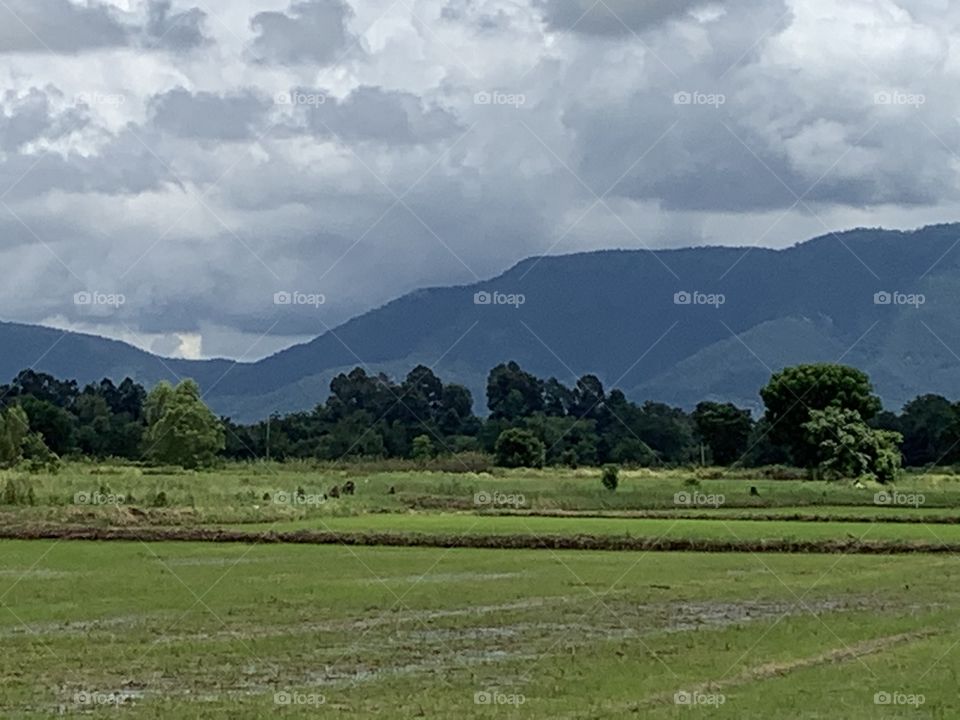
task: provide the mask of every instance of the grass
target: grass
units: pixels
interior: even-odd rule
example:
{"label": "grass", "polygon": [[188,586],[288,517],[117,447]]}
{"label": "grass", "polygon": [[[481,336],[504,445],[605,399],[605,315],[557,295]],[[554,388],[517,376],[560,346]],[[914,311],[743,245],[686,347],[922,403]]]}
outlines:
{"label": "grass", "polygon": [[[640,511],[680,514],[812,513],[822,515],[862,514],[866,517],[927,514],[960,518],[960,478],[948,474],[905,475],[895,488],[906,505],[891,508],[874,504],[875,493],[891,489],[878,486],[858,488],[849,483],[772,480],[713,470],[623,471],[617,492],[603,490],[598,469],[498,470],[494,473],[458,473],[409,470],[371,473],[355,469],[272,464],[231,465],[221,470],[201,473],[135,467],[71,464],[57,475],[29,475],[13,471],[0,472],[0,491],[9,481],[32,490],[34,507],[0,505],[0,523],[19,519],[91,523],[124,522],[109,501],[121,497],[120,509],[137,508],[151,515],[151,522],[176,524],[271,523],[332,516],[405,511],[411,509],[491,512],[515,509],[546,513],[569,512],[610,513]],[[355,497],[329,498],[332,488],[351,481],[357,486]],[[300,489],[307,498],[327,498],[322,502],[295,503],[275,501],[295,497]],[[693,504],[682,504],[683,497],[693,498]]]}
{"label": "grass", "polygon": [[238,529],[287,531],[298,530],[324,530],[338,532],[383,532],[457,535],[466,534],[487,535],[491,534],[544,536],[578,534],[665,538],[715,539],[752,541],[777,539],[804,540],[856,539],[924,542],[933,544],[960,543],[960,525],[944,525],[881,523],[853,523],[726,520],[718,519],[691,520],[670,518],[654,519],[527,517],[519,516],[493,516],[446,513],[408,513],[319,518],[279,523],[237,525]]}
{"label": "grass", "polygon": [[[618,552],[139,541],[0,540],[0,718],[40,718],[54,714],[142,718],[382,717],[473,718],[680,718],[702,713],[716,718],[919,717],[960,717],[956,683],[960,637],[960,588],[953,578],[956,557],[929,552],[942,543],[960,544],[960,481],[949,472],[906,474],[894,488],[908,505],[876,505],[873,494],[887,488],[764,478],[760,473],[709,470],[623,471],[615,494],[601,488],[599,470],[457,472],[416,470],[408,466],[236,465],[205,473],[108,465],[70,464],[56,476],[0,472],[0,484],[32,489],[33,504],[0,504],[0,531],[58,526],[116,528],[139,536],[153,527],[395,534],[403,536],[592,536],[752,542],[752,552]],[[782,540],[827,543],[854,539],[922,544],[916,555],[770,554],[759,543]],[[713,497],[713,505],[676,503],[678,492]],[[874,704],[876,693],[884,693],[923,705]],[[321,499],[348,481],[356,484],[355,496]],[[712,703],[698,708],[676,702],[690,697]],[[300,490],[313,501],[289,502]],[[113,495],[111,504],[90,500]]]}
{"label": "grass", "polygon": [[[3,541],[2,552],[0,633],[5,651],[0,658],[0,714],[6,718],[39,718],[61,711],[107,717],[261,718],[280,711],[281,716],[523,718],[685,717],[694,710],[673,701],[679,691],[723,696],[725,703],[708,711],[716,718],[822,717],[957,717],[960,705],[955,688],[960,592],[952,578],[953,558],[839,557],[605,553],[273,546]],[[875,692],[924,694],[922,710],[874,705]],[[275,693],[284,693],[323,705],[277,706]],[[490,692],[524,704],[475,704]],[[127,697],[119,706],[97,703]]]}

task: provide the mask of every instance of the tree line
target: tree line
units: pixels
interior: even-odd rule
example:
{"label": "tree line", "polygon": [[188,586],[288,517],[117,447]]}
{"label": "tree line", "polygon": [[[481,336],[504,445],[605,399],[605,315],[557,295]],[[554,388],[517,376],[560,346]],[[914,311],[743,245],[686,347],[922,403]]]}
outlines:
{"label": "tree line", "polygon": [[313,409],[243,425],[214,415],[204,403],[197,383],[186,379],[175,386],[162,382],[149,391],[128,377],[118,385],[107,379],[84,386],[27,369],[0,390],[0,463],[8,465],[22,461],[45,467],[64,457],[114,458],[196,467],[214,464],[218,460],[396,458],[423,460],[442,455],[489,454],[502,466],[597,466],[609,464],[647,467],[698,464],[753,467],[780,464],[805,468],[825,476],[892,478],[902,463],[911,466],[955,463],[960,457],[960,405],[937,395],[923,395],[907,403],[899,414],[883,410],[866,374],[854,368],[833,364],[800,365],[777,372],[760,392],[766,412],[755,420],[750,411],[730,403],[702,401],[691,412],[659,402],[634,403],[619,389],[606,389],[596,375],[583,375],[571,387],[552,377],[545,380],[509,361],[490,370],[486,390],[487,417],[475,415],[472,393],[462,385],[443,382],[428,366],[416,366],[401,382],[357,368],[333,378],[328,399]]}

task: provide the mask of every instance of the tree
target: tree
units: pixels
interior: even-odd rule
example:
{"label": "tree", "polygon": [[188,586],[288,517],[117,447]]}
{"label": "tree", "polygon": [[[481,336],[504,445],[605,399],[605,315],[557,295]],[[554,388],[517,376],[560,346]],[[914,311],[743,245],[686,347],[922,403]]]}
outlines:
{"label": "tree", "polygon": [[902,450],[907,466],[924,466],[942,462],[952,455],[956,445],[955,427],[958,419],[955,407],[945,398],[939,395],[927,394],[916,398],[905,404],[897,425],[903,436]]}
{"label": "tree", "polygon": [[529,416],[544,409],[543,382],[535,376],[522,370],[516,362],[512,361],[493,368],[488,376],[487,389],[488,406],[491,418],[512,420]]}
{"label": "tree", "polygon": [[495,450],[496,464],[505,467],[532,467],[539,468],[543,466],[545,450],[543,444],[531,431],[515,428],[510,428],[502,432],[496,441]]}
{"label": "tree", "polygon": [[75,442],[77,423],[75,416],[63,408],[46,399],[41,399],[32,395],[25,395],[20,398],[20,403],[29,420],[30,430],[40,433],[47,447],[56,454],[62,456],[74,451],[76,447]]}
{"label": "tree", "polygon": [[770,440],[787,448],[794,463],[800,467],[813,468],[817,466],[819,457],[817,444],[812,442],[804,427],[811,419],[811,412],[834,408],[856,412],[866,424],[881,410],[880,399],[874,394],[868,375],[854,368],[836,364],[812,364],[789,367],[775,374],[760,393],[766,407],[765,419],[770,427]]}
{"label": "tree", "polygon": [[430,437],[424,433],[414,438],[411,457],[415,460],[422,466],[434,455],[434,447]]}
{"label": "tree", "polygon": [[159,383],[148,395],[145,409],[149,424],[145,436],[147,457],[155,462],[191,468],[212,465],[217,454],[225,448],[224,430],[219,420],[203,402],[198,385],[192,380],[183,380],[174,388],[165,382]]}
{"label": "tree", "polygon": [[740,460],[747,449],[753,422],[749,411],[740,409],[730,403],[700,402],[692,414],[693,420],[702,441],[710,448],[713,463],[724,467]]}
{"label": "tree", "polygon": [[23,445],[29,429],[28,417],[21,407],[13,405],[0,412],[0,466],[7,467],[13,466],[21,459]]}
{"label": "tree", "polygon": [[903,437],[898,433],[869,427],[855,410],[832,407],[822,410],[810,411],[810,419],[804,426],[808,441],[819,449],[818,467],[825,477],[834,478],[848,477],[853,478],[868,476],[877,481],[884,483],[894,481],[900,466],[900,456],[898,445]]}

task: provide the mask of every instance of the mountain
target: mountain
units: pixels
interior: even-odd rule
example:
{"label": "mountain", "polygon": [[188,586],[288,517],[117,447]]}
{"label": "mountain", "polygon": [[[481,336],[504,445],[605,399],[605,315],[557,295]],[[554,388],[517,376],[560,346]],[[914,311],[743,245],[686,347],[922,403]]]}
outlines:
{"label": "mountain", "polygon": [[[703,399],[729,400],[757,409],[758,391],[773,371],[798,362],[837,361],[861,367],[870,374],[887,407],[896,409],[915,395],[929,391],[960,398],[960,224],[932,226],[910,232],[861,229],[819,237],[786,249],[703,247],[672,250],[614,250],[527,259],[489,281],[464,286],[421,289],[364,314],[310,341],[256,362],[162,360],[122,343],[69,333],[35,364],[37,369],[85,381],[128,374],[148,384],[175,375],[196,377],[215,410],[244,421],[279,412],[310,408],[325,397],[331,377],[358,364],[399,377],[419,362],[431,366],[446,380],[463,383],[473,391],[478,412],[485,408],[485,375],[495,364],[512,358],[536,374],[572,383],[576,376],[592,372],[637,400],[651,399],[690,406]],[[32,364],[61,331],[4,323],[0,327],[0,378]],[[486,293],[515,304],[476,303],[475,294]]]}

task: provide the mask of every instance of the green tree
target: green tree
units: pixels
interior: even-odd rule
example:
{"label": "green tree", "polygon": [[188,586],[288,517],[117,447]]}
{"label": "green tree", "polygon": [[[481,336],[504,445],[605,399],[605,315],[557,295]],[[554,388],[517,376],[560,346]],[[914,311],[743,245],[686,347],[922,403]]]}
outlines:
{"label": "green tree", "polygon": [[76,440],[77,422],[75,416],[50,400],[41,399],[32,395],[24,395],[19,401],[29,420],[29,426],[31,430],[40,433],[47,447],[56,454],[62,456],[76,450]]}
{"label": "green tree", "polygon": [[512,420],[532,415],[544,409],[543,382],[535,376],[522,370],[515,361],[493,367],[488,377],[487,388],[488,406],[491,418]]}
{"label": "green tree", "polygon": [[769,425],[771,441],[787,448],[794,463],[800,467],[815,468],[820,457],[818,445],[812,441],[804,426],[811,420],[811,412],[834,408],[856,412],[866,424],[880,411],[881,405],[866,374],[854,368],[836,364],[811,364],[786,368],[773,376],[760,393],[766,407],[765,419]]}
{"label": "green tree", "polygon": [[749,411],[741,409],[730,403],[700,402],[692,414],[693,420],[700,438],[710,449],[713,462],[718,465],[727,466],[741,459],[747,449],[753,422]]}
{"label": "green tree", "polygon": [[957,438],[955,432],[958,419],[956,409],[947,399],[939,395],[927,394],[913,399],[905,405],[898,421],[898,429],[903,435],[903,455],[908,466],[923,466],[952,460],[955,452]]}
{"label": "green tree", "polygon": [[0,464],[4,467],[10,467],[16,464],[21,458],[24,441],[29,430],[29,419],[21,407],[13,405],[0,412]]}
{"label": "green tree", "polygon": [[147,457],[154,462],[192,468],[212,465],[217,454],[225,448],[224,430],[220,421],[203,402],[198,385],[192,380],[183,380],[175,388],[164,382],[158,384],[148,395],[145,409],[149,424],[145,436]]}
{"label": "green tree", "polygon": [[497,465],[505,467],[534,467],[539,468],[543,466],[545,451],[543,443],[531,431],[515,428],[511,428],[503,431],[497,439],[494,451]]}
{"label": "green tree", "polygon": [[810,412],[810,419],[804,426],[808,441],[819,449],[818,467],[825,478],[856,478],[868,476],[877,481],[884,483],[894,481],[900,466],[900,454],[898,446],[903,438],[899,433],[871,428],[863,420],[857,411],[829,406],[826,410],[814,410]]}
{"label": "green tree", "polygon": [[412,446],[412,458],[418,462],[422,467],[428,460],[432,458],[434,454],[434,447],[430,437],[424,433],[414,438]]}

